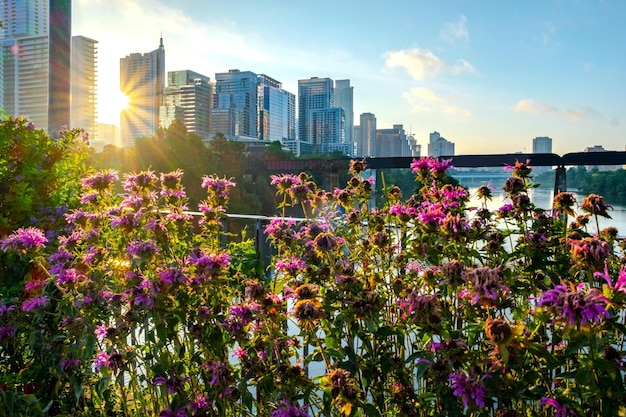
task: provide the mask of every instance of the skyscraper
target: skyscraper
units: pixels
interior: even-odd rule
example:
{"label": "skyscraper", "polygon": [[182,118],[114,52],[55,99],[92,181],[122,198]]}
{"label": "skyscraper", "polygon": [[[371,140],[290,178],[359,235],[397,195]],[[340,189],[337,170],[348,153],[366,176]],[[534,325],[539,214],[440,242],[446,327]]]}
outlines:
{"label": "skyscraper", "polygon": [[257,137],[258,132],[257,85],[257,75],[249,71],[240,71],[236,69],[232,69],[225,73],[216,73],[215,92],[211,117],[212,133],[222,132],[226,137],[244,136]]}
{"label": "skyscraper", "polygon": [[86,130],[89,134],[91,138],[98,138],[99,134],[96,121],[97,115],[97,41],[83,36],[73,36],[72,41],[71,76],[71,89],[70,126],[73,128],[81,128]]}
{"label": "skyscraper", "polygon": [[428,148],[428,156],[434,157],[447,156],[453,156],[455,153],[455,144],[441,136],[439,132],[435,131],[430,134]]}
{"label": "skyscraper", "polygon": [[334,84],[332,79],[313,77],[309,79],[302,79],[298,81],[298,148],[296,155],[307,154],[318,152],[328,152],[330,148],[339,147],[338,151],[346,147],[345,132],[345,112],[340,108],[334,106]]}
{"label": "skyscraper", "polygon": [[552,139],[549,137],[535,137],[532,142],[533,153],[552,153]]}
{"label": "skyscraper", "polygon": [[376,143],[376,134],[377,128],[375,115],[371,113],[362,113],[360,116],[360,121],[359,136],[357,139],[357,156],[364,157],[370,157],[374,156]]}
{"label": "skyscraper", "polygon": [[188,132],[193,133],[199,136],[203,139],[208,139],[210,132],[210,119],[213,97],[214,86],[211,82],[209,77],[190,70],[184,70],[182,71],[172,71],[168,72],[168,85],[164,90],[164,104],[161,109],[160,120],[161,127],[166,128],[177,118],[186,126]]}
{"label": "skyscraper", "polygon": [[71,60],[71,0],[50,0],[49,7],[49,16],[50,20],[49,31],[49,84],[48,107],[48,133],[53,136],[61,127],[70,125],[70,98],[71,88],[70,84],[71,76],[70,66]]}
{"label": "skyscraper", "polygon": [[0,106],[7,115],[24,116],[31,120],[38,129],[48,129],[49,47],[48,31],[49,23],[48,13],[49,9],[48,0],[9,0],[0,2],[2,21],[0,64],[1,85],[0,90]]}
{"label": "skyscraper", "polygon": [[296,137],[295,132],[295,94],[285,91],[282,87],[282,83],[264,74],[260,74],[257,78],[258,104],[259,119],[258,135],[259,139],[274,141],[279,141],[283,144],[291,148],[295,142]]}
{"label": "skyscraper", "polygon": [[345,119],[345,139],[346,143],[351,143],[355,142],[354,133],[354,121],[353,98],[353,93],[354,87],[350,86],[350,82],[349,78],[344,80],[335,80],[334,106],[344,109]]}
{"label": "skyscraper", "polygon": [[165,84],[165,53],[162,37],[158,49],[148,53],[134,53],[120,59],[120,91],[127,96],[129,100],[127,108],[122,111],[121,118],[121,136],[122,146],[132,146],[135,139],[142,137],[151,137],[156,134],[159,126],[159,115],[160,109],[163,104],[163,96]]}
{"label": "skyscraper", "polygon": [[390,129],[376,129],[376,142],[375,157],[392,157],[413,156],[409,140],[413,136],[407,136],[402,124],[396,124]]}

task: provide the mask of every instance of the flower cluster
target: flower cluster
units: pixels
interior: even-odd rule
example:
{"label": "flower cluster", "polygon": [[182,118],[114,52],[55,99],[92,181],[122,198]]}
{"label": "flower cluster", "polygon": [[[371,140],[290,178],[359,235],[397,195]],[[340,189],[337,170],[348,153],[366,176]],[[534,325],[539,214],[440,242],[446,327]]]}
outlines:
{"label": "flower cluster", "polygon": [[[252,239],[237,240],[223,228],[234,180],[207,175],[201,178],[207,196],[195,218],[188,211],[181,171],[158,174],[150,170],[121,176],[110,170],[91,173],[81,181],[80,206],[65,211],[66,225],[56,240],[39,228],[23,227],[4,233],[0,245],[3,255],[23,268],[22,278],[0,295],[0,407],[11,397],[22,410],[51,404],[66,416],[81,408],[102,415],[219,416],[327,417],[419,415],[521,416],[584,415],[589,409],[608,416],[626,414],[624,405],[626,261],[617,229],[588,232],[587,225],[594,217],[606,215],[609,207],[600,197],[590,196],[579,209],[585,213],[568,225],[567,216],[576,217],[576,202],[568,192],[556,195],[553,211],[536,208],[531,198],[532,170],[528,161],[510,167],[513,176],[503,185],[506,196],[500,208],[490,209],[494,194],[491,185],[481,186],[474,195],[448,177],[450,162],[421,157],[410,164],[419,189],[405,200],[399,188],[385,183],[380,191],[373,180],[365,176],[365,161],[352,161],[346,186],[328,192],[320,189],[309,174],[283,174],[270,177],[279,198],[278,217],[268,220],[258,246],[266,239],[273,249],[271,260],[264,265]],[[297,212],[300,218],[287,216],[286,207]]]}

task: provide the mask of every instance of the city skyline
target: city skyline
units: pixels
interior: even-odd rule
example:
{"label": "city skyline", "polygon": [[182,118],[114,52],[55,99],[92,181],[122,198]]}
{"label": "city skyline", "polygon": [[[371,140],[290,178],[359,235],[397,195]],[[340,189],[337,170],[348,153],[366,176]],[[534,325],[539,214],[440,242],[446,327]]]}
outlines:
{"label": "city skyline", "polygon": [[555,153],[575,152],[600,143],[606,149],[623,150],[626,136],[626,57],[621,46],[626,39],[626,30],[619,26],[626,15],[626,4],[615,1],[537,1],[508,4],[486,1],[469,4],[458,1],[442,3],[395,1],[382,9],[373,2],[320,2],[314,9],[279,1],[265,4],[263,8],[252,7],[255,3],[218,3],[199,8],[197,1],[164,2],[157,0],[77,0],[73,6],[73,35],[87,36],[99,42],[100,121],[116,123],[110,112],[119,83],[119,59],[129,54],[154,49],[162,33],[168,57],[166,71],[191,70],[208,75],[214,83],[215,74],[235,68],[269,75],[282,83],[285,90],[296,94],[298,80],[318,76],[335,80],[349,79],[354,90],[354,119],[362,113],[375,113],[379,128],[401,124],[423,145],[435,129],[456,144],[457,154],[481,152],[488,153],[531,151],[533,137],[550,136]]}

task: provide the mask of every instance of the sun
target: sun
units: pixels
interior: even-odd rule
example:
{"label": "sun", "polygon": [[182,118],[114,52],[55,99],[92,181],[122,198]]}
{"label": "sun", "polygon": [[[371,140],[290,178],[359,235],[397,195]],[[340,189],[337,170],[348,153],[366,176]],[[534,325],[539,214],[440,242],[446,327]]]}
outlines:
{"label": "sun", "polygon": [[130,99],[120,91],[114,91],[101,92],[99,97],[98,114],[98,118],[100,122],[110,124],[119,125],[120,121],[120,115],[121,111],[128,107]]}

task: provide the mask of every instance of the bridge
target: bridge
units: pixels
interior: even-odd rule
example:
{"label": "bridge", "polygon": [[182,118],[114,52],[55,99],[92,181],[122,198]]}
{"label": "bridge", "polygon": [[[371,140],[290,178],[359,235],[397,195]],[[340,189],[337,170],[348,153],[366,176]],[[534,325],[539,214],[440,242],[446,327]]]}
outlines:
{"label": "bridge", "polygon": [[[562,156],[552,153],[479,154],[446,156],[439,157],[442,160],[451,160],[451,164],[456,168],[487,168],[511,166],[520,161],[528,161],[530,166],[539,167],[555,167],[556,176],[554,189],[555,193],[567,190],[566,167],[571,166],[593,166],[612,165],[617,166],[626,164],[626,152],[616,151],[604,151],[602,152],[586,152],[568,153]],[[337,159],[288,159],[254,160],[248,162],[246,169],[247,173],[254,176],[266,173],[298,173],[304,171],[320,171],[324,173],[326,183],[331,189],[338,186],[338,173],[348,171],[350,158]],[[389,157],[387,158],[363,158],[368,169],[409,169],[414,157]]]}

